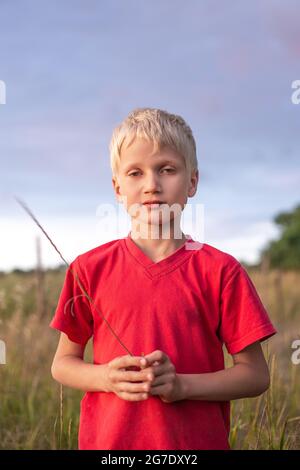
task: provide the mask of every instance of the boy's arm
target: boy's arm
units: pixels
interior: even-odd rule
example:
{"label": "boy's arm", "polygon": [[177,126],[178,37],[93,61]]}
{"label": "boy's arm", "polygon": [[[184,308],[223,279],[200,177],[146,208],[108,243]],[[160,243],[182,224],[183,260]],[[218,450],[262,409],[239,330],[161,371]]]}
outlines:
{"label": "boy's arm", "polygon": [[232,355],[234,363],[232,367],[222,370],[210,373],[196,374],[177,374],[179,385],[179,389],[182,393],[182,399],[217,401],[226,401],[248,397],[254,397],[259,395],[266,391],[270,384],[270,377],[268,368],[259,340],[236,354]]}
{"label": "boy's arm", "polygon": [[65,333],[61,332],[59,343],[52,363],[51,370],[52,375],[55,380],[66,386],[88,392],[110,392],[114,393],[121,399],[132,401],[140,401],[148,398],[148,392],[150,385],[147,371],[143,369],[141,362],[141,357],[137,356],[125,355],[117,357],[107,363],[101,364],[91,364],[84,361],[84,354],[85,346],[71,341]]}
{"label": "boy's arm", "polygon": [[57,349],[52,363],[51,370],[52,377],[61,384],[84,391],[106,391],[105,374],[105,368],[106,364],[98,365],[87,363],[83,360],[85,347],[70,340],[65,333],[61,333]]}

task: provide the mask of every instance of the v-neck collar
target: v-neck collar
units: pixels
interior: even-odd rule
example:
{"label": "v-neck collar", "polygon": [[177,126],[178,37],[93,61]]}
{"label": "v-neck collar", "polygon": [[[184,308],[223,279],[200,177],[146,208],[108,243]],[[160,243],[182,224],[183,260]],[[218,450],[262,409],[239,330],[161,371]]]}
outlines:
{"label": "v-neck collar", "polygon": [[[199,242],[195,242],[190,235],[186,235],[187,239],[183,245],[182,245],[176,250],[165,258],[157,262],[153,262],[138,246],[131,237],[130,232],[127,236],[122,239],[125,250],[128,250],[138,264],[139,264],[143,267],[150,278],[163,275],[168,273],[175,269],[189,258],[195,251],[195,243],[197,244]],[[191,243],[193,243],[193,248],[191,248]]]}

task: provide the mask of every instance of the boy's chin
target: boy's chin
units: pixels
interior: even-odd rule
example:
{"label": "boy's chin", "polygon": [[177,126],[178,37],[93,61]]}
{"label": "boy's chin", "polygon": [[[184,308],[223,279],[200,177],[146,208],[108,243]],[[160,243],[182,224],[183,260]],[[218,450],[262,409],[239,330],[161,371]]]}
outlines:
{"label": "boy's chin", "polygon": [[146,225],[158,226],[171,224],[171,223],[174,219],[174,218],[173,214],[163,214],[149,213],[149,214],[142,216],[134,218],[132,219],[138,224],[140,223]]}
{"label": "boy's chin", "polygon": [[[164,226],[166,231],[167,230],[169,226],[171,230],[171,224],[172,218],[170,221],[170,218],[166,220],[151,220],[151,218],[148,219],[134,219],[134,221],[132,221],[133,226],[135,226],[139,229],[139,226],[145,227],[146,232],[147,231],[151,228],[154,230],[158,229],[157,230],[163,226]],[[142,231],[141,227],[139,230]]]}

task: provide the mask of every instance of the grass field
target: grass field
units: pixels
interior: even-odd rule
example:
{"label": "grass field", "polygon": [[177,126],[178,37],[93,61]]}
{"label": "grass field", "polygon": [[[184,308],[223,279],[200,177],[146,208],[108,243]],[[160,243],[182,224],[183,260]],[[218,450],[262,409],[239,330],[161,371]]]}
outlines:
{"label": "grass field", "polygon": [[[84,393],[62,387],[52,379],[50,369],[53,356],[57,345],[58,333],[48,327],[50,321],[54,312],[64,277],[64,272],[47,271],[45,275],[46,314],[42,317],[37,308],[37,289],[39,285],[34,274],[11,273],[0,275],[0,337],[6,344],[6,364],[0,366],[0,449],[76,449],[80,401]],[[230,442],[233,449],[300,449],[300,366],[292,363],[292,342],[300,337],[299,323],[300,307],[300,272],[261,271],[252,269],[248,271],[277,330],[278,334],[263,344],[264,353],[269,363],[271,374],[271,385],[267,392],[259,397],[232,401]],[[85,360],[92,361],[91,345],[89,342]],[[231,356],[225,353],[226,365],[232,365]]]}

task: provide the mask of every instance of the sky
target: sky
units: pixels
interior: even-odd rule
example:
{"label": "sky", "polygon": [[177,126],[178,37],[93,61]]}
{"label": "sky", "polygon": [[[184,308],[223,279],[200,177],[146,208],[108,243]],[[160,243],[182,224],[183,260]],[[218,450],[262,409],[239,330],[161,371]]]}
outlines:
{"label": "sky", "polygon": [[[300,79],[300,13],[297,1],[255,0],[248,2],[229,1],[225,3],[212,0],[182,2],[167,0],[148,2],[133,0],[53,0],[0,0],[0,79],[6,86],[6,103],[0,106],[0,270],[27,269],[36,266],[36,237],[41,239],[43,266],[54,267],[62,262],[45,237],[15,200],[14,195],[24,200],[70,263],[78,255],[110,240],[127,236],[130,229],[129,217],[117,203],[113,191],[108,147],[113,129],[136,107],[155,107],[182,116],[191,127],[196,141],[200,178],[196,195],[187,202],[193,205],[202,205],[204,212],[202,227],[196,226],[188,215],[182,229],[195,239],[212,245],[244,261],[255,264],[262,249],[280,233],[273,221],[278,212],[292,210],[299,202],[300,175],[299,148],[300,106],[292,103],[292,81]],[[101,204],[111,204],[121,216],[119,226],[98,215]]]}

